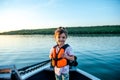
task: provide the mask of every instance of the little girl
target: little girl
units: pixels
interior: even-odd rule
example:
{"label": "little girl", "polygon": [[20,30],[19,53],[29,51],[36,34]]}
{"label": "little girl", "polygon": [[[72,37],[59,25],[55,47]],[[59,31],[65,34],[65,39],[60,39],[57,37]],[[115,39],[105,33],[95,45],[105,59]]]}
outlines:
{"label": "little girl", "polygon": [[55,76],[56,80],[69,80],[69,69],[68,60],[74,60],[74,53],[72,51],[71,45],[70,47],[67,43],[66,45],[65,42],[68,36],[66,29],[62,27],[59,27],[59,28],[55,30],[54,35],[54,39],[55,37],[56,44],[50,51],[50,55],[49,56],[51,60],[52,58],[52,66],[54,66]]}

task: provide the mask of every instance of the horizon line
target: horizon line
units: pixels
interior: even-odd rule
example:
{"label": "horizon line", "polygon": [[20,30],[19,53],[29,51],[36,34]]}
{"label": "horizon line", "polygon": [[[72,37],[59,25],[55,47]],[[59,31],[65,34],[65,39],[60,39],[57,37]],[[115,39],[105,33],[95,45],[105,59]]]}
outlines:
{"label": "horizon line", "polygon": [[[2,33],[14,31],[26,30],[30,30],[43,29],[47,29],[58,28],[56,27],[45,27],[43,28],[28,28],[24,29],[26,28],[22,29],[10,30],[4,31],[0,31],[0,33]],[[98,25],[94,26],[96,25],[90,26],[65,26],[65,28],[74,27],[97,27],[110,26],[120,26],[120,24],[118,25],[114,25],[116,24],[112,25]],[[64,27],[64,26],[63,25],[63,27]]]}

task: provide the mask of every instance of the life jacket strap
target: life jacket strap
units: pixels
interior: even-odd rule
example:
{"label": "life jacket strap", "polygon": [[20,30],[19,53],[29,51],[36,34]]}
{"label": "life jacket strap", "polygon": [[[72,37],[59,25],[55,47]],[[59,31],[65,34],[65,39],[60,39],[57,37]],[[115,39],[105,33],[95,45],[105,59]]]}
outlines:
{"label": "life jacket strap", "polygon": [[64,58],[51,58],[56,61],[63,59]]}

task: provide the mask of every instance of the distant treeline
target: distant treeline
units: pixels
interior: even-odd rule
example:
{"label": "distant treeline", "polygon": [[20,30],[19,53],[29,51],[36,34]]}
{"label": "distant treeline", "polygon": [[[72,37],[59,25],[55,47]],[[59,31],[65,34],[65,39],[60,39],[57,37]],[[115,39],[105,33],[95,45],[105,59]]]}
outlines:
{"label": "distant treeline", "polygon": [[[67,32],[72,35],[77,34],[120,34],[120,25],[107,25],[109,26],[105,25],[107,26],[95,26],[81,27],[67,27],[65,28],[69,31]],[[12,31],[8,32],[0,33],[2,35],[25,35],[40,34],[48,34],[46,35],[50,34],[54,34],[54,30],[57,28],[50,28],[46,29],[33,29],[29,30],[31,29],[27,30],[22,30]]]}

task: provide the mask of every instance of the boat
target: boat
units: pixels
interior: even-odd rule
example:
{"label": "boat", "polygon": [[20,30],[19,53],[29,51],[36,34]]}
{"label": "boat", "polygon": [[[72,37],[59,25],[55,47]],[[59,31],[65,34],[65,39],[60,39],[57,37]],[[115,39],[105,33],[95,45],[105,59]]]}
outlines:
{"label": "boat", "polygon": [[[17,69],[15,65],[4,65],[0,66],[0,80],[55,80],[55,76],[53,68],[50,64],[50,60],[44,60],[46,61],[39,62],[39,63],[28,66],[18,69]],[[80,69],[76,67],[72,66],[70,66],[70,73],[69,71],[70,76],[70,80],[101,80],[95,76]]]}

